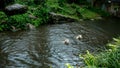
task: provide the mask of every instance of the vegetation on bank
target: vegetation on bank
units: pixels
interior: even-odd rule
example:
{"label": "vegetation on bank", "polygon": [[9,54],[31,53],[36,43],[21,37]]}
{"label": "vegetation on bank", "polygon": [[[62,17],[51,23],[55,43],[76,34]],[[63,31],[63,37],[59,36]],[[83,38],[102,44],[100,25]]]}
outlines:
{"label": "vegetation on bank", "polygon": [[[111,43],[107,44],[108,49],[104,52],[102,52],[98,54],[93,54],[88,51],[87,50],[87,54],[83,55],[80,55],[80,58],[83,59],[86,65],[85,68],[120,68],[120,36],[118,39],[114,38],[114,41]],[[67,64],[68,68],[72,68],[72,66],[68,64],[68,66]]]}
{"label": "vegetation on bank", "polygon": [[12,30],[13,28],[18,29],[26,29],[26,24],[28,23],[32,24],[37,27],[42,24],[47,23],[49,20],[50,22],[49,13],[49,12],[53,12],[67,16],[77,20],[84,19],[98,19],[100,17],[104,16],[108,16],[109,14],[103,11],[102,11],[99,9],[94,8],[89,5],[90,4],[85,1],[86,0],[81,0],[78,2],[71,3],[71,1],[69,0],[44,0],[44,2],[41,0],[39,1],[41,2],[35,2],[35,0],[28,0],[30,1],[22,0],[16,0],[16,3],[21,3],[19,4],[27,5],[29,9],[28,9],[27,13],[18,15],[14,15],[9,17],[7,15],[6,16],[4,12],[0,11],[0,31],[7,30]]}
{"label": "vegetation on bank", "polygon": [[0,31],[7,30],[14,30],[12,29],[18,30],[27,29],[27,23],[29,23],[35,26],[36,27],[37,27],[42,24],[45,23],[47,23],[49,17],[48,12],[49,12],[45,5],[44,4],[40,5],[37,5],[33,3],[33,0],[27,1],[27,2],[23,0],[24,1],[16,0],[16,3],[20,3],[21,4],[29,6],[28,7],[28,11],[24,14],[19,14],[11,16],[7,16],[3,11],[0,11]]}
{"label": "vegetation on bank", "polygon": [[80,0],[79,2],[75,3],[67,3],[70,2],[66,0],[60,1],[62,0],[48,0],[47,3],[47,5],[50,5],[48,6],[51,10],[51,12],[55,12],[56,13],[65,15],[73,18],[78,20],[83,19],[98,19],[100,17],[104,17],[109,16],[109,13],[106,12],[99,9],[100,8],[91,7],[91,5],[87,2],[84,0]]}
{"label": "vegetation on bank", "polygon": [[89,67],[100,68],[104,68],[102,67],[107,68],[120,68],[120,38],[116,39],[114,37],[114,42],[112,43],[110,43],[107,45],[109,49],[107,51],[103,52],[102,52],[99,54],[94,55],[90,53],[89,52],[88,50],[87,53],[87,54],[82,56],[82,57],[87,65]]}

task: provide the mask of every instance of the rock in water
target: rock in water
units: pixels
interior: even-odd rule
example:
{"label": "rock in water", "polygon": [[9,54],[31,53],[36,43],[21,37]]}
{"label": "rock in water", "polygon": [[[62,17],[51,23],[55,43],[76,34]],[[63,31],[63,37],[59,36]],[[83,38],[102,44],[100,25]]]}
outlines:
{"label": "rock in water", "polygon": [[5,7],[5,11],[4,12],[9,16],[18,14],[22,14],[26,12],[28,8],[27,6],[19,4],[13,4]]}
{"label": "rock in water", "polygon": [[26,24],[26,25],[28,29],[33,30],[35,30],[35,26],[29,23]]}

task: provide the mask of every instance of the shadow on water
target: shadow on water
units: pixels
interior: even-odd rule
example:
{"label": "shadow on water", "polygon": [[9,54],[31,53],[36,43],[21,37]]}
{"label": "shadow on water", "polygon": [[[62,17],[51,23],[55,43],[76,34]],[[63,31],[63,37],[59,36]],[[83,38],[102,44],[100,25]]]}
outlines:
{"label": "shadow on water", "polygon": [[7,62],[7,54],[1,51],[2,49],[0,47],[0,68],[3,68],[4,66]]}
{"label": "shadow on water", "polygon": [[[74,22],[59,24],[48,25],[44,25],[39,28],[38,28],[35,30],[24,31],[16,32],[4,32],[0,33],[0,59],[0,64],[2,67],[3,68],[51,68],[49,67],[56,68],[66,68],[65,65],[65,63],[69,63],[74,66],[78,65],[79,66],[83,66],[84,64],[80,58],[79,59],[79,54],[84,53],[88,50],[92,52],[97,52],[101,49],[104,49],[105,46],[104,45],[114,37],[115,37],[119,36],[120,32],[119,30],[120,28],[119,20],[111,19],[107,19],[109,20],[90,21],[83,21],[79,23]],[[63,42],[65,39],[69,39],[69,45],[64,44]],[[83,38],[79,40],[76,39],[76,35],[77,37],[78,35],[82,35]],[[3,59],[1,59],[1,58],[5,58]]]}
{"label": "shadow on water", "polygon": [[[102,30],[107,31],[105,32],[109,34],[107,35],[110,35],[112,37],[118,37],[120,34],[120,22],[119,18],[113,18],[109,19],[99,20],[93,22],[88,21],[89,23],[87,24],[92,25],[92,23],[94,24],[93,27],[100,29],[98,30]],[[97,23],[96,24],[96,22],[97,22]]]}

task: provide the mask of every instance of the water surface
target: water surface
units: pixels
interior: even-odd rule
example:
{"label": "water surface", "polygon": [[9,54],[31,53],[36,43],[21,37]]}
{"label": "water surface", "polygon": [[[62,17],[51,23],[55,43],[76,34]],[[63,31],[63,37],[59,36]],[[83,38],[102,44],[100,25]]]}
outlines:
{"label": "water surface", "polygon": [[[17,32],[9,32],[11,31],[1,32],[0,35],[0,48],[1,46],[0,53],[2,54],[1,56],[5,58],[0,60],[0,66],[3,68],[51,68],[49,67],[56,68],[66,68],[65,63],[69,63],[74,66],[82,66],[84,65],[82,60],[79,58],[79,54],[82,54],[86,52],[86,50],[89,50],[91,52],[96,52],[100,50],[100,49],[104,49],[106,43],[112,39],[112,37],[117,37],[120,33],[120,27],[119,20],[115,20],[107,19],[109,20],[90,21],[82,21],[78,23],[79,22],[67,22],[60,24],[44,25],[34,30],[21,31]],[[65,39],[69,39],[70,40],[69,45],[64,44],[63,42]],[[79,35],[82,35],[83,37],[82,39],[78,40],[75,37]]]}

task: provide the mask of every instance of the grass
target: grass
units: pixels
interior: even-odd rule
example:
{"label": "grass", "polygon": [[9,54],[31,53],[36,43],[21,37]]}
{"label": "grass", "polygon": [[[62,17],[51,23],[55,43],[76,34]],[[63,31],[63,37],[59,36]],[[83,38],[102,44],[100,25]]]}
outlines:
{"label": "grass", "polygon": [[102,10],[99,9],[101,8],[91,7],[87,6],[89,7],[84,7],[87,9],[93,12],[99,13],[98,14],[102,17],[109,17],[111,15],[109,13]]}
{"label": "grass", "polygon": [[79,56],[85,61],[85,63],[88,68],[92,67],[99,68],[120,68],[120,38],[117,39],[116,40],[115,38],[113,43],[109,43],[107,46],[110,48],[106,51],[105,52],[101,52],[100,54],[93,54],[89,53],[89,52],[88,50],[86,55]]}
{"label": "grass", "polygon": [[[104,16],[106,13],[103,11],[98,11],[101,9],[97,9],[89,7],[89,5],[78,5],[73,3],[73,4],[64,3],[63,2],[61,6],[58,2],[58,0],[48,0],[47,3],[48,7],[51,8],[51,12],[53,12],[65,15],[73,18],[78,20],[82,18],[83,19],[98,19],[98,17]],[[88,7],[90,8],[87,8]]]}
{"label": "grass", "polygon": [[84,20],[85,19],[97,19],[95,18],[100,17],[100,15],[87,9],[86,8],[82,8],[82,7],[78,10],[79,12],[79,14],[80,12]]}

